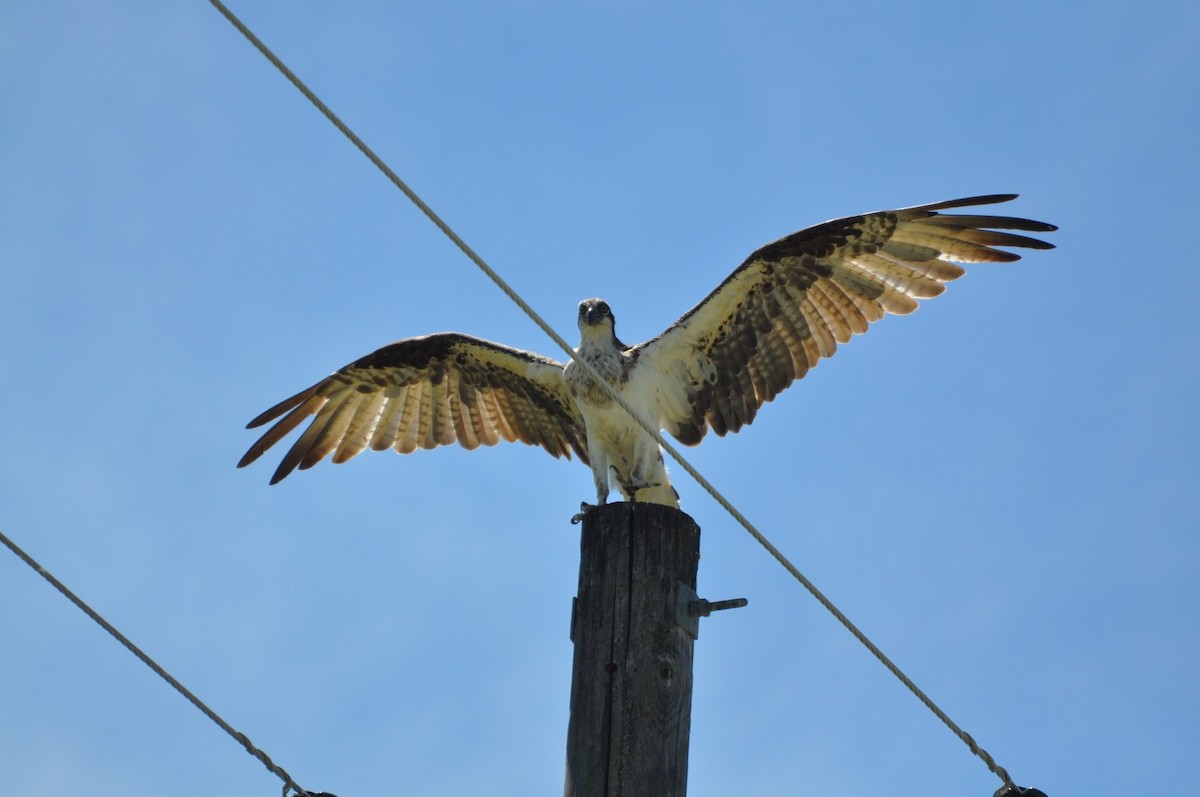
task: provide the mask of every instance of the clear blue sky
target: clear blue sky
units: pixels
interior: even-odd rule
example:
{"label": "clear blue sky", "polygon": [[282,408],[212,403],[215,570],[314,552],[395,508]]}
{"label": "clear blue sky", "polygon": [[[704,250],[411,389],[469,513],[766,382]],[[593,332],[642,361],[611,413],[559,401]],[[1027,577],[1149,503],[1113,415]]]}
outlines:
{"label": "clear blue sky", "polygon": [[[536,308],[572,341],[576,301],[599,294],[612,303],[625,341],[656,335],[763,242],[830,217],[981,193],[1021,192],[1006,211],[1059,224],[1055,251],[976,269],[910,318],[887,318],[765,408],[752,428],[693,450],[693,461],[1019,781],[1055,796],[1187,793],[1200,734],[1200,497],[1195,231],[1200,212],[1200,11],[1195,3],[814,4],[725,4],[395,3],[235,3],[233,8]],[[242,426],[264,408],[387,341],[455,329],[555,355],[550,343],[204,1],[177,3],[9,3],[0,14],[0,410],[0,527],[308,787],[342,796],[558,794],[562,783],[579,531],[567,521],[592,490],[588,469],[523,446],[369,455],[267,484],[276,456],[240,472],[232,466],[256,436]],[[750,607],[705,621],[696,650],[690,794],[990,795],[1000,783],[677,468],[683,506],[703,528],[700,594],[749,598]],[[30,797],[96,792],[136,797],[279,794],[275,778],[21,563],[0,549],[0,791]]]}

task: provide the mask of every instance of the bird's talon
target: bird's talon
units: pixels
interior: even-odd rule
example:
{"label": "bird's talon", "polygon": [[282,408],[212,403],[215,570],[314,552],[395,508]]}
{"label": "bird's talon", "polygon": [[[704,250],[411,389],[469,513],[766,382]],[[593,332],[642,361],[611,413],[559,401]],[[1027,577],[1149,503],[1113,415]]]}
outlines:
{"label": "bird's talon", "polygon": [[581,502],[580,508],[580,512],[572,516],[571,521],[572,525],[577,525],[583,521],[588,512],[596,508],[596,505],[589,504],[586,502]]}

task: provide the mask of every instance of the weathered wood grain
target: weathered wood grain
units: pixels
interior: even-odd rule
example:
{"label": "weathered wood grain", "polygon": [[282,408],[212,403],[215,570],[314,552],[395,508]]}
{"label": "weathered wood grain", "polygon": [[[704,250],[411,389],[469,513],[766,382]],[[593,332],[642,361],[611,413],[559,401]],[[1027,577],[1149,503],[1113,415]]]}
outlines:
{"label": "weathered wood grain", "polygon": [[699,529],[689,516],[673,508],[654,504],[610,503],[587,512],[582,527],[580,578],[572,625],[574,648],[565,797],[684,797],[686,789],[692,682],[693,639],[676,621],[676,584],[681,581],[695,589],[699,554]]}

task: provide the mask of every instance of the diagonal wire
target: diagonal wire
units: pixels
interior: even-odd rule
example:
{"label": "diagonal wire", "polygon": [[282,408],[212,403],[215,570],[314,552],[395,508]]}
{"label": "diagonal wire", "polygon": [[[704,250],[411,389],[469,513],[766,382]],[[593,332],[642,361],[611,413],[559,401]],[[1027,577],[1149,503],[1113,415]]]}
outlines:
{"label": "diagonal wire", "polygon": [[197,708],[240,744],[247,752],[264,764],[266,768],[282,780],[284,784],[283,797],[291,791],[300,797],[314,797],[300,787],[284,769],[273,762],[267,754],[252,744],[248,737],[237,731],[150,657],[94,610],[2,532],[0,532],[0,541],[18,557],[158,675],[187,699]]}
{"label": "diagonal wire", "polygon": [[208,1],[266,58],[411,201],[508,297],[573,360],[581,366],[672,458],[825,608],[936,716],[1008,787],[1013,783],[1006,769],[1002,767],[939,707],[810,580],[672,445],[664,439],[659,430],[634,410],[625,399],[587,362],[472,249],[360,138],[322,101],[256,36],[219,0]]}
{"label": "diagonal wire", "polygon": [[566,352],[574,354],[569,344],[496,272],[428,205],[356,134],[279,59],[276,55],[219,0],[209,0],[212,5],[265,57],[394,185],[490,279],[558,345]]}

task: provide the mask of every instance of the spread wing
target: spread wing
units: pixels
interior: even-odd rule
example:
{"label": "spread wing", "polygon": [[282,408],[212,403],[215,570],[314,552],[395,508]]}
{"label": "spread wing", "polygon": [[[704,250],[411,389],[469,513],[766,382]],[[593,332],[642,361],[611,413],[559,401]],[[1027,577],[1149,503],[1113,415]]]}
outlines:
{"label": "spread wing", "polygon": [[563,378],[562,364],[541,356],[462,334],[444,333],[398,341],[360,359],[262,413],[247,425],[252,428],[276,421],[239,461],[238,468],[248,465],[308,418],[314,419],[285,455],[270,483],[275,484],[297,468],[308,469],[332,452],[334,463],[344,462],[369,447],[375,450],[393,449],[402,454],[457,442],[467,449],[496,444],[500,439],[540,446],[555,457],[576,455],[587,462],[584,425]]}
{"label": "spread wing", "polygon": [[1016,261],[1020,256],[994,247],[1054,248],[1050,243],[999,229],[1049,233],[1056,226],[1019,218],[983,215],[945,215],[941,210],[1010,201],[1016,194],[967,198],[834,220],[797,232],[758,249],[713,292],[657,338],[635,347],[639,362],[631,379],[643,382],[637,389],[655,394],[664,428],[684,444],[697,444],[710,428],[720,436],[751,423],[760,407],[851,338],[888,313],[907,314],[918,308],[918,300],[940,295],[946,283],[965,273],[957,263]]}

